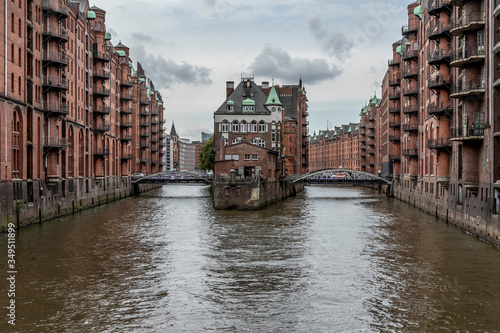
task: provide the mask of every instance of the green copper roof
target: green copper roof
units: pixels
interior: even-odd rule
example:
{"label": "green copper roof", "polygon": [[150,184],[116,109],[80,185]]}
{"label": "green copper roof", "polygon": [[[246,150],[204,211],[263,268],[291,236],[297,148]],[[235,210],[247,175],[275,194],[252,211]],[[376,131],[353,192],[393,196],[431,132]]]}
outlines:
{"label": "green copper roof", "polygon": [[127,63],[129,64],[129,67],[132,67],[133,63],[132,65],[132,62]]}
{"label": "green copper roof", "polygon": [[228,106],[234,106],[235,105],[234,101],[230,100],[228,100],[227,103]]}
{"label": "green copper roof", "polygon": [[141,83],[145,82],[145,79],[144,78],[140,78],[139,81],[139,83]]}
{"label": "green copper roof", "polygon": [[156,98],[156,101],[159,101],[159,98]]}
{"label": "green copper roof", "polygon": [[165,106],[164,108],[163,106],[163,110],[166,110]]}
{"label": "green copper roof", "polygon": [[282,105],[279,99],[278,95],[274,86],[272,86],[272,87],[267,100],[265,104],[266,106],[271,105]]}
{"label": "green copper roof", "polygon": [[112,37],[111,34],[112,33],[106,32],[105,36],[105,40],[111,40]]}
{"label": "green copper roof", "polygon": [[[146,85],[146,89],[149,89],[151,87],[148,85]],[[145,79],[144,80],[145,82]]]}
{"label": "green copper roof", "polygon": [[87,19],[92,20],[96,19],[96,13],[93,11],[89,10],[87,13]]}
{"label": "green copper roof", "polygon": [[255,101],[249,98],[248,98],[246,99],[242,102],[243,107],[244,106],[255,106]]}
{"label": "green copper roof", "polygon": [[162,106],[163,104],[164,103],[160,102],[159,101],[158,106]]}
{"label": "green copper roof", "polygon": [[371,104],[377,104],[378,100],[376,96],[376,95],[375,93],[371,101]]}
{"label": "green copper roof", "polygon": [[358,131],[359,131],[359,126],[360,125],[356,126],[355,130]]}
{"label": "green copper roof", "polygon": [[414,15],[415,15],[421,19],[422,19],[423,14],[423,10],[421,5],[417,6],[414,10]]}
{"label": "green copper roof", "polygon": [[117,52],[120,57],[125,57],[126,56],[125,51],[121,50],[118,50]]}
{"label": "green copper roof", "polygon": [[396,49],[396,52],[402,56],[403,55],[402,46],[398,46]]}
{"label": "green copper roof", "polygon": [[152,91],[148,94],[151,96],[154,95],[154,91]]}
{"label": "green copper roof", "polygon": [[349,133],[353,132],[352,131],[351,127],[349,127],[348,132]]}

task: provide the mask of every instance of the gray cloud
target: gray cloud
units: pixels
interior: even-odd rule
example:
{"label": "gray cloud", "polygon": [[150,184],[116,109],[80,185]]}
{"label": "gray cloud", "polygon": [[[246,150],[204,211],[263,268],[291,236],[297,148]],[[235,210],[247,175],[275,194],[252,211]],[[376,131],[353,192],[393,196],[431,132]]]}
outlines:
{"label": "gray cloud", "polygon": [[330,31],[324,27],[320,14],[312,14],[308,16],[307,20],[310,32],[312,33],[316,40],[321,43],[321,47],[324,52],[330,56],[334,57],[341,61],[346,60],[350,56],[351,50],[353,47],[353,43],[350,41],[348,39],[344,33],[337,31]]}
{"label": "gray cloud", "polygon": [[168,88],[177,83],[185,83],[199,85],[208,85],[212,83],[210,76],[212,70],[206,67],[193,65],[186,62],[177,63],[170,59],[166,59],[161,55],[156,55],[149,53],[143,43],[154,41],[150,38],[141,33],[133,33],[134,40],[130,50],[132,58],[138,60],[146,72],[147,76],[151,78],[157,88]]}
{"label": "gray cloud", "polygon": [[334,78],[341,74],[342,70],[333,65],[328,64],[324,59],[316,59],[292,58],[288,53],[277,46],[268,44],[264,46],[261,52],[255,59],[253,63],[250,67],[250,71],[257,75],[278,78],[282,79],[289,82],[296,82],[300,77],[309,84],[314,84],[325,80],[329,80]]}

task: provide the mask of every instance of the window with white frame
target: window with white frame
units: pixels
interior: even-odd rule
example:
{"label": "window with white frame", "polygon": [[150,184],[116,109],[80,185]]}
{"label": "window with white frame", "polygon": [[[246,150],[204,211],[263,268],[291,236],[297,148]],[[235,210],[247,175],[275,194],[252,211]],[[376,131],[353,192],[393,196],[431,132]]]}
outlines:
{"label": "window with white frame", "polygon": [[242,138],[238,137],[239,138],[235,138],[232,140],[232,144],[236,144],[241,142]]}
{"label": "window with white frame", "polygon": [[251,160],[251,155],[249,154],[245,154],[244,156],[244,160],[247,161]]}
{"label": "window with white frame", "polygon": [[256,121],[252,121],[251,126],[251,131],[252,133],[256,133],[257,131],[257,123]]}
{"label": "window with white frame", "polygon": [[257,161],[258,159],[258,155],[256,154],[252,154],[252,159],[253,161]]}
{"label": "window with white frame", "polygon": [[276,142],[276,130],[274,129],[272,129],[271,136],[271,142]]}
{"label": "window with white frame", "polygon": [[240,125],[240,132],[242,133],[246,133],[247,131],[247,125],[246,121],[242,121]]}
{"label": "window with white frame", "polygon": [[239,132],[239,123],[235,120],[234,122],[233,120],[232,127],[232,132]]}
{"label": "window with white frame", "polygon": [[265,131],[265,123],[264,121],[260,121],[259,124],[259,133],[264,133]]}
{"label": "window with white frame", "polygon": [[244,105],[243,108],[243,112],[254,112],[255,110],[255,106],[251,105]]}
{"label": "window with white frame", "polygon": [[265,148],[265,140],[261,138],[255,138],[253,139],[252,139],[250,143],[257,146]]}
{"label": "window with white frame", "polygon": [[223,120],[222,123],[221,131],[224,132],[228,132],[228,122],[227,120]]}

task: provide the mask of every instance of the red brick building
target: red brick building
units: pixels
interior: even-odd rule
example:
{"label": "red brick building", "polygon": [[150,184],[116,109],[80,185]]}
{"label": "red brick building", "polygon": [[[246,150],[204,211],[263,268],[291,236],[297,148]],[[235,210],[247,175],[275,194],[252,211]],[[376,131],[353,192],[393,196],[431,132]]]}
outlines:
{"label": "red brick building", "polygon": [[128,54],[129,49],[121,43],[115,46],[111,42],[112,35],[106,31],[105,11],[96,7],[89,7],[88,1],[46,0],[6,1],[6,13],[0,19],[7,48],[0,56],[0,78],[6,83],[0,93],[0,200],[2,228],[8,216],[15,213],[15,201],[24,202],[23,214],[43,218],[50,215],[57,201],[61,207],[104,194],[125,193],[130,187],[130,175],[134,172],[152,173],[161,170],[161,136],[163,129],[163,113],[162,98],[138,63],[136,71]]}

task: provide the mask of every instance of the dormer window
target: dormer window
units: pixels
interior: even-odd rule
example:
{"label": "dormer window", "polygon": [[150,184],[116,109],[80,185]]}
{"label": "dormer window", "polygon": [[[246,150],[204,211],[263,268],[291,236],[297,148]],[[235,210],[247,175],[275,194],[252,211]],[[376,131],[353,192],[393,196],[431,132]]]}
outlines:
{"label": "dormer window", "polygon": [[243,112],[254,112],[255,110],[255,101],[249,98],[246,98],[242,103],[242,108]]}
{"label": "dormer window", "polygon": [[234,101],[230,100],[228,100],[227,103],[227,112],[234,112]]}

